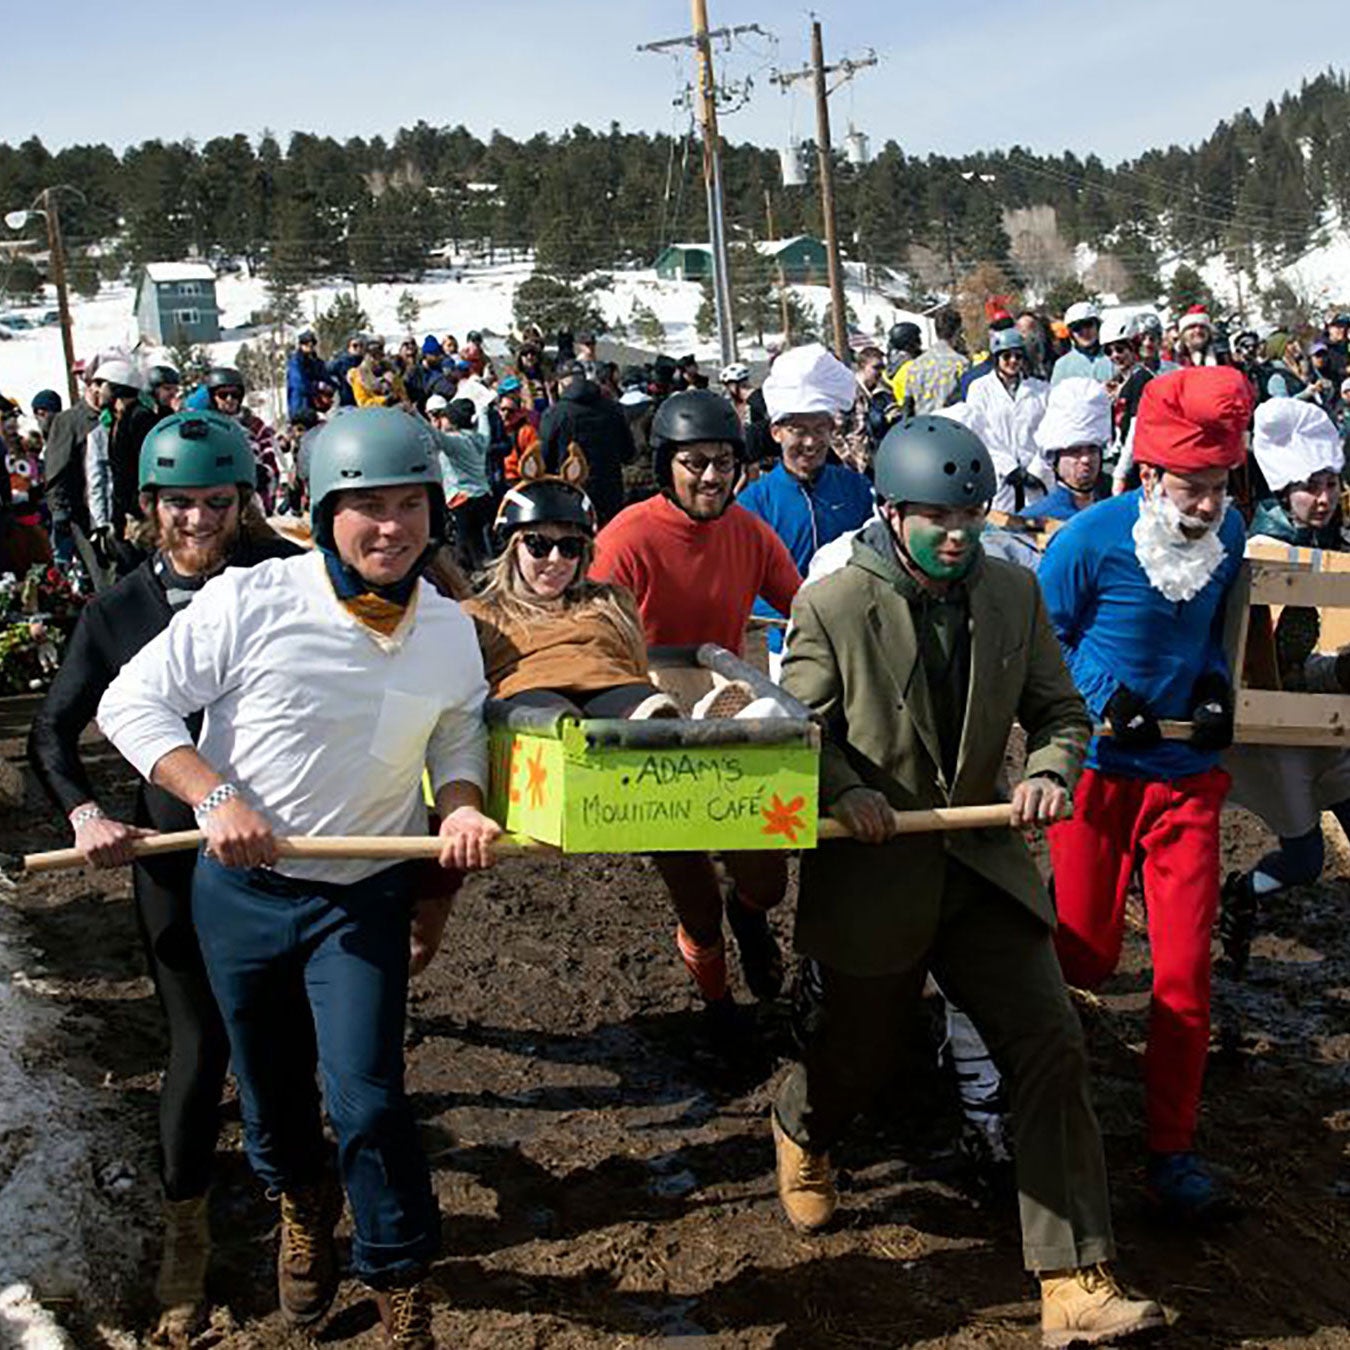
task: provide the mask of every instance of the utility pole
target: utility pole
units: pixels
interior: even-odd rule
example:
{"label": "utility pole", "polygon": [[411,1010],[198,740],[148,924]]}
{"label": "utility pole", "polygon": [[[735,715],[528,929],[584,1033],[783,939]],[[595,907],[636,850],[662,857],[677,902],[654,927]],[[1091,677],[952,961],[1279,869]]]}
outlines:
{"label": "utility pole", "polygon": [[692,46],[696,52],[698,72],[697,99],[703,144],[703,161],[713,272],[713,293],[722,365],[731,364],[737,356],[734,314],[732,305],[727,250],[717,105],[718,90],[714,77],[711,46],[713,38],[749,32],[769,36],[756,24],[710,30],[708,25],[707,0],[692,0],[692,37],[668,39],[639,46],[638,51],[658,52],[679,46]]}
{"label": "utility pole", "polygon": [[[834,194],[834,172],[828,104],[828,96],[860,69],[877,64],[875,52],[857,60],[844,59],[832,66],[825,66],[821,22],[812,20],[811,66],[795,72],[775,73],[772,79],[785,89],[797,80],[809,78],[813,81],[817,112],[817,144],[832,316],[833,340],[836,356],[845,363],[851,362],[851,351],[848,342],[842,267],[839,245]],[[831,90],[827,85],[827,76],[839,72],[842,77]]]}
{"label": "utility pole", "polygon": [[79,401],[79,393],[73,367],[75,363],[72,326],[68,295],[64,248],[57,209],[52,199],[51,190],[46,188],[41,195],[46,222],[50,255],[52,261],[53,279],[56,289],[67,379],[67,387],[72,407]]}
{"label": "utility pole", "polygon": [[[776,261],[777,278],[785,348],[792,346],[791,315],[785,277],[780,254]],[[777,238],[774,225],[771,192],[767,187],[764,192],[768,238],[771,242]]]}

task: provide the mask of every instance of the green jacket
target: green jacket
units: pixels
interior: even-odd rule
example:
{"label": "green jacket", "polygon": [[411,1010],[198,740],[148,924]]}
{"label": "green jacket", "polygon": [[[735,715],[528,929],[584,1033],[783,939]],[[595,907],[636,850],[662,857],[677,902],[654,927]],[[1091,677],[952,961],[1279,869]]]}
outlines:
{"label": "green jacket", "polygon": [[[971,641],[965,716],[953,782],[945,782],[931,696],[920,658],[904,574],[892,552],[883,553],[858,539],[848,566],[801,590],[794,603],[782,687],[814,710],[826,728],[821,763],[821,805],[824,812],[851,786],[881,790],[897,810],[987,803],[1000,799],[1006,745],[1015,719],[1027,737],[1027,775],[1052,771],[1073,790],[1092,729],[1088,716],[1064,663],[1032,572],[982,555],[967,578]],[[907,836],[879,846],[843,842],[827,844],[803,856],[795,938],[798,951],[849,974],[874,975],[906,969],[928,951],[939,920],[948,853],[1053,927],[1054,908],[1020,832],[999,829]]]}

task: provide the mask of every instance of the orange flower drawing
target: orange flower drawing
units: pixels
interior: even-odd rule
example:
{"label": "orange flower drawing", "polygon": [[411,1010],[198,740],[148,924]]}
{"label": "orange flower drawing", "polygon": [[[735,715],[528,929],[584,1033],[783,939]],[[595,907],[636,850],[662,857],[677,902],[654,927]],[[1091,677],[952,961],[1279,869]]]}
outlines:
{"label": "orange flower drawing", "polygon": [[769,805],[760,810],[767,823],[761,831],[767,835],[784,835],[792,844],[797,842],[798,832],[806,830],[806,826],[800,815],[806,800],[802,795],[795,797],[785,805],[778,794],[774,793]]}
{"label": "orange flower drawing", "polygon": [[533,757],[527,760],[527,771],[528,775],[527,790],[531,807],[541,807],[544,800],[547,771],[543,763],[543,748],[541,744],[537,749]]}

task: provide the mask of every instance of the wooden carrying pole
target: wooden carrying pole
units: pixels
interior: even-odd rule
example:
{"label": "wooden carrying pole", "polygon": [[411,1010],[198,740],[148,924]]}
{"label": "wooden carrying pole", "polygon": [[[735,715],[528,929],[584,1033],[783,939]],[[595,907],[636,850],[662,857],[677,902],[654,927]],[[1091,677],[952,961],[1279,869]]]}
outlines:
{"label": "wooden carrying pole", "polygon": [[[364,836],[308,837],[278,837],[279,856],[318,859],[422,859],[438,857],[444,842],[433,836],[395,837]],[[895,812],[895,834],[902,835],[944,831],[1010,827],[1011,807],[1005,803]],[[206,839],[201,831],[182,831],[142,837],[131,842],[132,854],[138,858],[197,849]],[[79,849],[67,848],[24,856],[23,869],[28,874],[80,868],[86,861]],[[550,845],[509,834],[495,841],[492,851],[499,856],[558,852]],[[825,841],[850,837],[844,826],[831,818],[819,822],[818,839]]]}

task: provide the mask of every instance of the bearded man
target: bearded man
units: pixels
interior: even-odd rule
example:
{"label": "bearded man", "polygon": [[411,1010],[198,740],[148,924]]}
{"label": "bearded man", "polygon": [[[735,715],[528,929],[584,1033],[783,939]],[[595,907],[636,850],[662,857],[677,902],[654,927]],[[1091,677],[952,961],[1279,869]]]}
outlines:
{"label": "bearded man", "polygon": [[[1251,412],[1249,388],[1240,371],[1221,367],[1192,367],[1153,379],[1141,400],[1134,442],[1142,486],[1076,516],[1053,537],[1038,576],[1071,673],[1093,716],[1107,721],[1112,735],[1092,740],[1071,817],[1049,831],[1059,925],[1055,941],[1068,983],[1092,989],[1115,970],[1123,940],[1127,889],[1139,858],[1155,976],[1145,1066],[1149,1191],[1156,1204],[1177,1218],[1197,1218],[1213,1210],[1219,1197],[1212,1177],[1193,1149],[1209,1033],[1211,931],[1219,901],[1219,818],[1230,779],[1219,765],[1220,752],[1233,741],[1231,676],[1222,645],[1225,605],[1244,553],[1244,523],[1227,498],[1228,475],[1245,460],[1244,432]],[[1159,723],[1164,719],[1189,719],[1193,728],[1187,740],[1163,740]]]}

